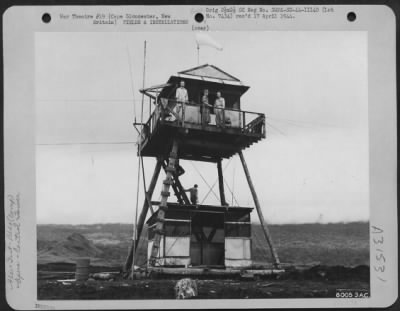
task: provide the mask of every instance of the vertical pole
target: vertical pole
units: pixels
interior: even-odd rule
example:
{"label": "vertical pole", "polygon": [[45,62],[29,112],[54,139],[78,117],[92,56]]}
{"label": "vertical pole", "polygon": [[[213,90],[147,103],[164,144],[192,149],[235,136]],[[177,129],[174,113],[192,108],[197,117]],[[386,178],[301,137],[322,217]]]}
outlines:
{"label": "vertical pole", "polygon": [[232,194],[231,201],[231,205],[232,207],[234,203],[233,202],[234,198],[233,193],[234,193],[235,179],[236,163],[236,159],[234,159],[234,163],[232,183]]}
{"label": "vertical pole", "polygon": [[158,159],[156,164],[150,184],[144,201],[142,210],[138,221],[137,228],[137,234],[136,239],[132,240],[132,244],[129,251],[124,267],[124,272],[127,272],[130,268],[132,264],[134,254],[134,250],[136,250],[139,243],[140,238],[149,207],[149,202],[148,197],[151,200],[159,175],[161,168],[161,159]]}
{"label": "vertical pole", "polygon": [[[142,88],[143,90],[145,86],[146,70],[146,52],[147,42],[145,39],[144,44],[144,56],[143,71]],[[141,118],[141,122],[143,125],[143,113],[144,95],[144,91],[142,94],[142,101]]]}
{"label": "vertical pole", "polygon": [[184,127],[185,119],[185,113],[186,107],[186,103],[182,102],[181,105],[182,105],[182,109],[181,109],[182,111],[182,115],[181,126]]}
{"label": "vertical pole", "polygon": [[248,168],[243,155],[242,151],[239,151],[239,154],[243,167],[254,201],[263,231],[265,236],[271,252],[274,260],[274,265],[279,268],[280,262],[280,261],[277,253],[272,241],[267,225],[263,216],[258,198],[254,187],[252,182]]}
{"label": "vertical pole", "polygon": [[219,183],[219,188],[221,205],[223,206],[227,206],[228,205],[225,198],[224,186],[223,177],[222,164],[222,160],[220,157],[217,162],[218,175]]}
{"label": "vertical pole", "polygon": [[[138,166],[137,192],[136,205],[135,215],[134,234],[135,239],[134,237],[135,242],[139,241],[138,240],[137,235],[138,235],[137,230],[137,226],[138,220],[137,216],[138,208],[138,201],[140,177],[140,171],[141,163],[140,159],[141,155],[141,147],[142,139],[144,131],[143,120],[143,116],[144,96],[144,92],[142,93],[141,112],[141,121],[140,119],[141,125],[140,138],[138,148],[139,163]],[[145,82],[146,60],[146,41],[144,41],[144,53],[143,74],[143,83],[142,88],[144,89]],[[135,261],[136,247],[137,243],[133,244],[134,250],[133,248],[132,265],[132,273],[134,269]]]}
{"label": "vertical pole", "polygon": [[199,50],[200,52],[199,44],[197,44],[197,65],[199,65],[199,52],[200,54]]}
{"label": "vertical pole", "polygon": [[225,108],[221,108],[222,116],[222,126],[224,129],[226,124],[225,121]]}
{"label": "vertical pole", "polygon": [[141,235],[148,210],[151,206],[151,199],[158,179],[161,168],[162,161],[160,157],[157,161],[149,187],[147,193],[146,191],[146,196],[141,213],[139,217],[138,223],[137,238],[136,242],[137,246]]}
{"label": "vertical pole", "polygon": [[135,95],[133,81],[133,74],[132,70],[131,59],[128,44],[127,46],[127,50],[128,60],[130,75],[131,80],[131,84],[133,100],[134,121],[136,124],[136,110]]}
{"label": "vertical pole", "polygon": [[[149,114],[149,120],[151,116],[151,97],[149,97],[149,111],[148,116]],[[150,128],[151,130],[151,127]]]}

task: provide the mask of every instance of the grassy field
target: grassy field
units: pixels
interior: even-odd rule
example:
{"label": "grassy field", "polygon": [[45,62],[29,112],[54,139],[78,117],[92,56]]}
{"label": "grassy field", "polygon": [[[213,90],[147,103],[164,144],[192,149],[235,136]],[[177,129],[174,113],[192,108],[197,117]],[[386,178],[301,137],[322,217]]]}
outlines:
{"label": "grassy field", "polygon": [[[369,224],[361,222],[352,223],[273,225],[269,226],[281,262],[296,265],[339,265],[349,267],[360,265],[369,265]],[[108,266],[122,265],[125,260],[131,242],[132,232],[132,224],[95,224],[93,225],[37,225],[38,263],[61,262],[74,262],[74,257],[90,256],[93,264]],[[271,262],[270,253],[260,225],[255,223],[252,227],[252,254],[254,263],[260,263]],[[146,232],[143,232],[140,247],[139,262],[145,262],[146,246]]]}
{"label": "grassy field", "polygon": [[[197,299],[296,298],[320,298],[335,297],[337,290],[342,288],[351,289],[369,296],[369,223],[349,223],[347,224],[317,224],[273,225],[269,227],[282,263],[287,263],[284,274],[269,276],[262,278],[244,278],[240,276],[227,278],[196,277],[198,292]],[[118,272],[124,262],[131,242],[132,226],[127,224],[98,224],[94,225],[38,225],[37,229],[38,245],[38,300],[95,299],[175,299],[174,287],[180,276],[149,277],[142,279],[128,280]],[[84,282],[65,282],[60,280],[75,279],[75,257],[91,257],[90,273],[109,271],[117,272],[112,282],[90,279]],[[252,228],[252,255],[254,265],[271,263],[271,257],[260,225],[254,224]],[[146,232],[144,232],[140,244],[139,265],[146,262]]]}

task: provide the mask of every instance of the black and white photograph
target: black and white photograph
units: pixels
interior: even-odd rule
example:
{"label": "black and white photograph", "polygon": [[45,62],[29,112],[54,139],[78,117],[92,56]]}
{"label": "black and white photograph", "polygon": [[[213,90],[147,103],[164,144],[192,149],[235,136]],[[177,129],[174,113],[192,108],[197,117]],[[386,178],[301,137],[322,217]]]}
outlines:
{"label": "black and white photograph", "polygon": [[119,299],[230,298],[335,297],[338,288],[357,290],[361,296],[369,293],[368,117],[367,100],[367,36],[361,32],[256,32],[181,33],[130,34],[46,33],[36,35],[36,107],[38,299]]}
{"label": "black and white photograph", "polygon": [[[167,30],[129,31],[126,25],[101,25],[124,30],[88,31],[76,27],[72,30],[35,31],[32,41],[33,107],[26,114],[32,117],[34,184],[34,219],[28,220],[34,228],[32,243],[35,252],[29,259],[36,267],[34,282],[37,308],[46,308],[60,302],[101,301],[130,301],[198,300],[204,301],[297,299],[371,299],[374,279],[370,274],[386,268],[376,265],[385,258],[383,242],[386,227],[374,220],[371,199],[376,200],[370,186],[379,176],[372,150],[371,95],[370,57],[371,40],[368,31],[337,29],[231,29],[207,30],[207,19],[222,12],[219,6],[196,15],[193,30]],[[121,9],[121,15],[132,23],[168,21],[185,24],[185,17],[170,20],[166,17]],[[24,194],[20,192],[5,198],[11,210],[19,208]],[[89,15],[66,14],[58,19],[87,20]],[[118,18],[92,15],[94,19],[117,23]],[[43,25],[59,22],[54,13],[48,22],[43,18]],[[357,19],[344,15],[347,24],[356,23]],[[386,275],[380,274],[381,282],[386,282]],[[387,197],[393,197],[388,186]],[[14,250],[13,256],[24,256]],[[229,16],[229,7],[222,13]]]}

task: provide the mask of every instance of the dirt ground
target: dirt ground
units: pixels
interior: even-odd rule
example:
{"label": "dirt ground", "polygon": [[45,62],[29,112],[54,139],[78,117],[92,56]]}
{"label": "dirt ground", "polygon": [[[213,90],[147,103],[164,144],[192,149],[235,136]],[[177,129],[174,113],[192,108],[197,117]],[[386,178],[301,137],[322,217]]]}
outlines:
{"label": "dirt ground", "polygon": [[[369,266],[359,266],[354,268],[318,266],[302,270],[296,269],[289,269],[283,274],[260,279],[259,277],[244,279],[239,277],[234,279],[207,279],[191,278],[197,281],[198,294],[197,299],[233,299],[256,298],[284,298],[335,297],[338,289],[345,289],[362,290],[367,293],[369,289]],[[174,287],[179,278],[159,278],[132,280],[126,280],[119,276],[111,281],[61,282],[47,275],[45,279],[38,279],[38,300],[63,299],[175,299]]]}

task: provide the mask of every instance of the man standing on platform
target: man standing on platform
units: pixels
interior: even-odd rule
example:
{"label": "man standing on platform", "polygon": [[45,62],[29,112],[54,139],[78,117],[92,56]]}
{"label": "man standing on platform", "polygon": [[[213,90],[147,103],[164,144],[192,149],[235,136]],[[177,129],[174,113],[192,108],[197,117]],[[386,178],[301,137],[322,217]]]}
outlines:
{"label": "man standing on platform", "polygon": [[196,184],[195,183],[194,187],[190,188],[186,190],[183,191],[188,192],[190,192],[190,200],[192,204],[197,205],[198,201],[198,185]]}
{"label": "man standing on platform", "polygon": [[219,90],[217,93],[217,97],[215,101],[214,108],[214,112],[216,116],[216,123],[217,127],[224,127],[224,115],[225,101],[223,97],[222,98],[221,93]]}
{"label": "man standing on platform", "polygon": [[175,97],[177,102],[174,111],[179,117],[180,119],[180,113],[182,109],[183,104],[188,102],[188,93],[185,87],[185,83],[182,79],[180,82],[180,86],[181,87],[177,88]]}
{"label": "man standing on platform", "polygon": [[209,95],[208,89],[205,89],[201,100],[201,111],[202,121],[202,125],[205,125],[209,123],[210,121],[210,107],[212,107],[213,106],[209,104],[208,94]]}

